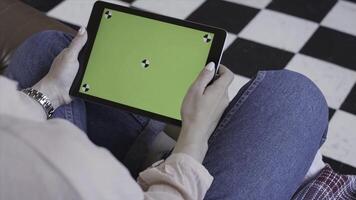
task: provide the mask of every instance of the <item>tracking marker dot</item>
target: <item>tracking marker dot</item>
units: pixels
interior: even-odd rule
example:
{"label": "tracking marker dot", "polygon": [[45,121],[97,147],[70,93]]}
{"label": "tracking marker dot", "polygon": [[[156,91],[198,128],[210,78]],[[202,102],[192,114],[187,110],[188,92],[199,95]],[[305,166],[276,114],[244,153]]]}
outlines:
{"label": "tracking marker dot", "polygon": [[141,66],[146,69],[147,68],[150,66],[150,63],[148,59],[145,59],[141,61]]}
{"label": "tracking marker dot", "polygon": [[106,19],[110,19],[112,17],[112,13],[110,11],[106,11],[105,13],[105,17]]}
{"label": "tracking marker dot", "polygon": [[89,84],[86,84],[86,83],[82,85],[81,89],[83,92],[87,92],[91,89],[90,88]]}
{"label": "tracking marker dot", "polygon": [[212,38],[213,37],[209,34],[205,34],[203,37],[204,42],[208,43],[211,42]]}

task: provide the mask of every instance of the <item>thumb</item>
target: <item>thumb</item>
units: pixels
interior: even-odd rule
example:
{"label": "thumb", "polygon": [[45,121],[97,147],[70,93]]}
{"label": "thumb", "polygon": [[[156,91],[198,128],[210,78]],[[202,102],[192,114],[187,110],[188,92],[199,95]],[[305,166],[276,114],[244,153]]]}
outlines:
{"label": "thumb", "polygon": [[205,90],[205,89],[209,83],[213,78],[215,74],[215,64],[214,62],[210,62],[200,73],[196,80],[193,84],[193,88],[197,89],[201,94],[203,94]]}
{"label": "thumb", "polygon": [[85,28],[83,27],[81,27],[77,34],[73,39],[71,43],[68,48],[69,53],[73,59],[77,59],[79,54],[79,53],[85,44],[87,40],[87,33]]}

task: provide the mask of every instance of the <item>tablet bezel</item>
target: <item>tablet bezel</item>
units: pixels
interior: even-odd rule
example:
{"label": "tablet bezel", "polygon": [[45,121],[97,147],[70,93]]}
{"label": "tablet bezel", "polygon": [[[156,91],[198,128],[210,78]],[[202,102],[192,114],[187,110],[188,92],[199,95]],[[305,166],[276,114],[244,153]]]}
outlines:
{"label": "tablet bezel", "polygon": [[[84,75],[90,56],[99,26],[102,18],[102,14],[105,9],[117,10],[117,11],[135,15],[169,23],[198,30],[214,33],[214,37],[206,63],[213,62],[219,64],[222,55],[224,44],[227,34],[226,30],[189,21],[186,21],[170,17],[152,13],[132,8],[122,6],[101,1],[97,1],[94,5],[87,27],[88,39],[86,44],[79,55],[80,65],[78,72],[74,80],[69,94],[74,97],[78,97],[90,102],[97,103],[126,110],[134,113],[152,118],[157,120],[176,125],[181,126],[181,120],[162,115],[148,111],[104,99],[79,92]],[[216,66],[215,72],[216,74],[218,69]]]}

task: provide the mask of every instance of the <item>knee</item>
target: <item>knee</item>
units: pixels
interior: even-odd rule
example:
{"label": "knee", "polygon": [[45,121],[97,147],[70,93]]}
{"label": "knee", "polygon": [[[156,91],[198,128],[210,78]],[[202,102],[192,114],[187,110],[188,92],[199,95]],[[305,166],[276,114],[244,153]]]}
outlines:
{"label": "knee", "polygon": [[314,82],[304,75],[297,72],[292,71],[288,70],[278,70],[274,71],[267,71],[265,79],[270,80],[266,82],[272,83],[277,86],[278,92],[276,90],[275,92],[283,94],[287,94],[292,97],[297,98],[294,100],[298,100],[299,103],[304,104],[313,105],[327,110],[328,108],[327,103],[324,96],[321,91],[318,87]]}
{"label": "knee", "polygon": [[35,34],[31,36],[22,43],[21,46],[17,49],[20,51],[26,51],[24,52],[29,53],[33,52],[34,54],[39,52],[46,55],[50,54],[53,55],[59,54],[61,50],[67,47],[70,43],[73,37],[69,34],[64,32],[52,30],[47,30]]}
{"label": "knee", "polygon": [[59,39],[65,38],[67,42],[68,41],[73,37],[68,33],[62,32],[63,31],[50,30],[46,30],[34,34],[27,39],[30,40],[34,40],[46,42],[47,41],[55,41]]}
{"label": "knee", "polygon": [[57,31],[50,30],[37,33],[33,35],[27,39],[16,49],[11,58],[10,64],[5,71],[5,75],[19,82],[19,87],[28,87],[32,85],[42,77],[48,72],[54,58],[65,48],[69,45],[72,39],[72,36],[66,33]]}
{"label": "knee", "polygon": [[271,76],[274,78],[276,82],[280,84],[280,86],[285,92],[294,93],[299,96],[300,96],[299,100],[301,100],[301,103],[317,103],[317,105],[327,108],[327,104],[325,98],[323,94],[317,85],[310,79],[304,75],[294,71],[286,70],[279,70],[274,72],[275,74]]}
{"label": "knee", "polygon": [[315,84],[315,83],[305,76],[299,73],[293,71],[285,70],[277,70],[275,71],[265,71],[265,77],[263,82],[266,84],[266,87],[270,88],[274,96],[274,100],[280,102],[280,106],[285,105],[285,109],[288,109],[302,116],[305,116],[305,119],[312,120],[316,122],[321,124],[327,128],[328,120],[328,106],[325,98],[321,91]]}

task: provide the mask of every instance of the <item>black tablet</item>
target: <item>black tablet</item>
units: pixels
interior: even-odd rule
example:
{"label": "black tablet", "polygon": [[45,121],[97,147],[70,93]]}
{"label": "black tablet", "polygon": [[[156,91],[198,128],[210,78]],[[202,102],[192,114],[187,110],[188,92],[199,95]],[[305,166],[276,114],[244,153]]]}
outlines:
{"label": "black tablet", "polygon": [[181,124],[180,108],[184,97],[188,89],[204,66],[210,61],[219,64],[227,32],[221,29],[151,13],[104,2],[98,1],[94,5],[87,29],[88,33],[88,42],[80,54],[81,66],[69,93],[73,96],[93,102],[120,108],[158,120],[177,125]]}

